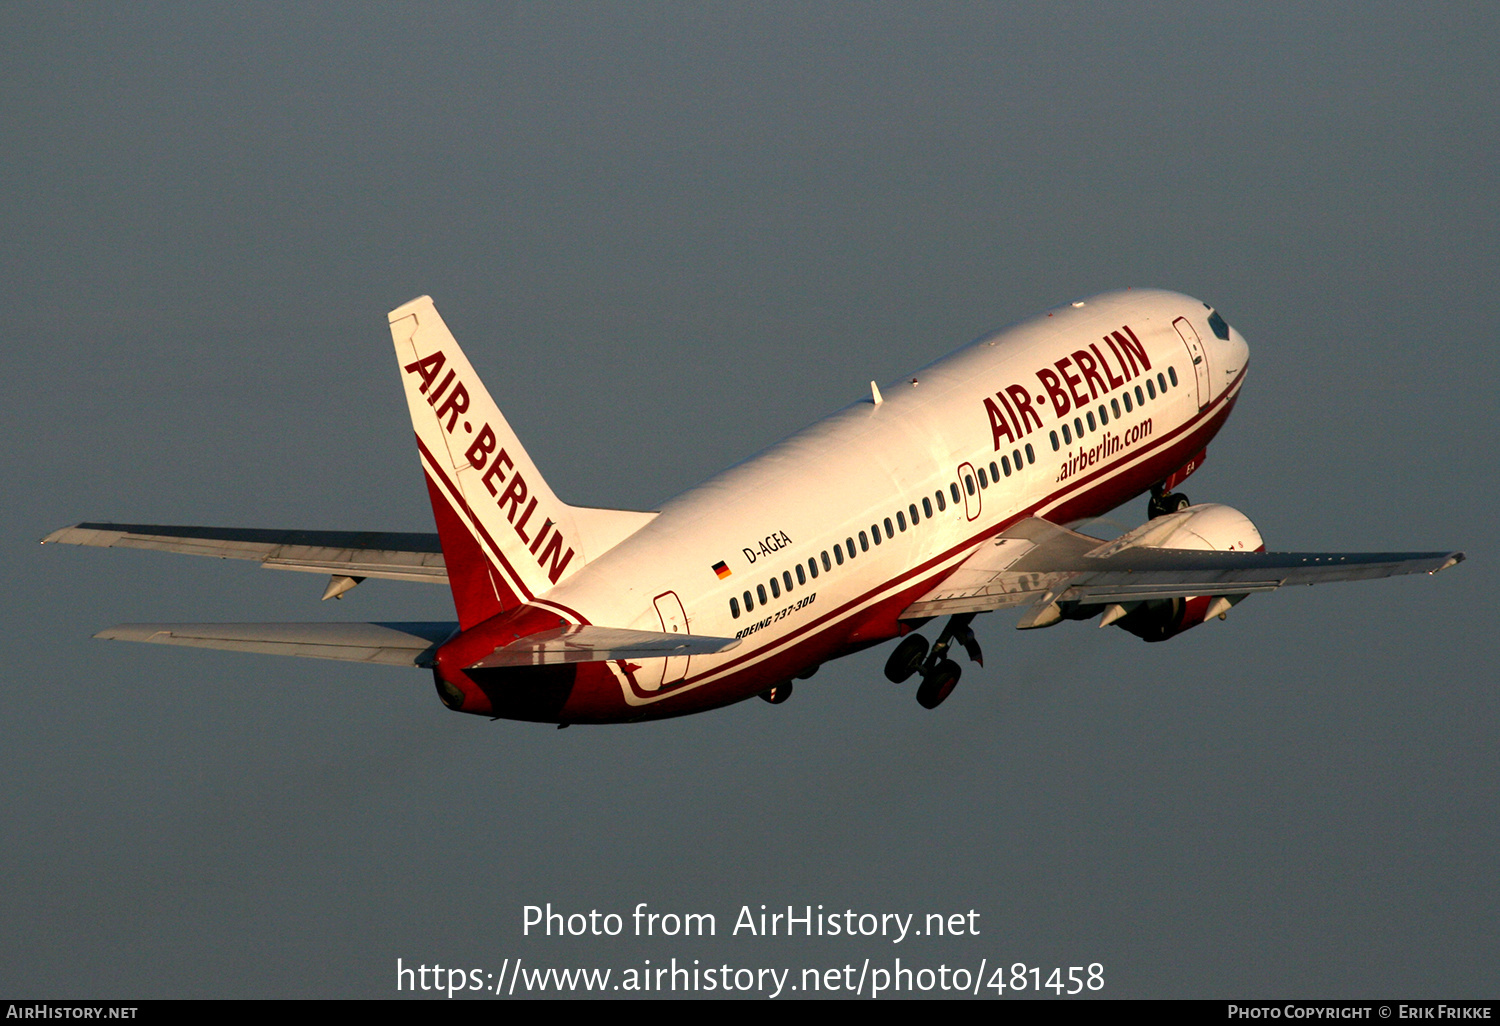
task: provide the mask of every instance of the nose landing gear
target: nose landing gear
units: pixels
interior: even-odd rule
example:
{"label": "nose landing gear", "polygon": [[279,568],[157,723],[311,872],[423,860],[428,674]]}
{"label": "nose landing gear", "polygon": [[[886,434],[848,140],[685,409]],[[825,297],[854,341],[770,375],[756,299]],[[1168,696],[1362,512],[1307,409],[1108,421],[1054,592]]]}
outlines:
{"label": "nose landing gear", "polygon": [[916,693],[919,704],[928,709],[936,708],[951,694],[961,675],[961,667],[946,655],[953,641],[959,642],[972,662],[983,665],[982,651],[969,625],[975,614],[960,614],[952,617],[929,651],[925,638],[920,635],[909,635],[892,651],[885,668],[886,677],[896,683],[904,682],[919,671],[923,680]]}
{"label": "nose landing gear", "polygon": [[1185,494],[1153,490],[1152,498],[1148,502],[1148,519],[1153,519],[1185,509],[1190,505],[1190,501]]}

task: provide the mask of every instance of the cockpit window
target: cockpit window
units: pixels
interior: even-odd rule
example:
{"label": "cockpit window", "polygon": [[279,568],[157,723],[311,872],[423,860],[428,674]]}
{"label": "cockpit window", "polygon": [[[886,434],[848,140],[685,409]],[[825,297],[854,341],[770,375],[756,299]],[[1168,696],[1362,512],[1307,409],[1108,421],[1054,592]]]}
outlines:
{"label": "cockpit window", "polygon": [[1228,341],[1230,337],[1230,330],[1228,325],[1224,318],[1216,311],[1210,314],[1208,321],[1209,325],[1215,336],[1224,341]]}

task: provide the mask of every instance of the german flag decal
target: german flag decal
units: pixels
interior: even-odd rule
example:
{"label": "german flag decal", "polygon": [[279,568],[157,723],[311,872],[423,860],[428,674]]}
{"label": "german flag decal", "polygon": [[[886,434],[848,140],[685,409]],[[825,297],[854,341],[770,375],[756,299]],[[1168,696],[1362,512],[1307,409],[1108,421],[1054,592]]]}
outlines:
{"label": "german flag decal", "polygon": [[721,561],[713,565],[712,569],[719,579],[726,579],[731,575],[731,571],[725,562]]}

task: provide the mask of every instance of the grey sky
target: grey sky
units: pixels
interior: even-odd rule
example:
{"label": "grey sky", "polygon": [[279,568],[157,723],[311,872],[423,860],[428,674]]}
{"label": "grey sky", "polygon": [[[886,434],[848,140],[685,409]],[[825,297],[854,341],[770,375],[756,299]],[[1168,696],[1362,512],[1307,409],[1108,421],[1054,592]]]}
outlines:
{"label": "grey sky", "polygon": [[[759,4],[694,6],[6,5],[0,12],[0,271],[12,357],[4,404],[6,678],[0,697],[0,991],[61,996],[388,996],[396,960],[490,968],[518,954],[538,964],[624,966],[682,957],[801,968],[899,956],[924,963],[1104,964],[1112,996],[1494,996],[1497,989],[1497,682],[1489,540],[1494,536],[1500,21],[1489,5],[1089,5],[1066,11],[992,6]],[[1079,624],[1020,635],[1004,613],[976,623],[988,659],[932,714],[880,675],[883,648],[825,668],[783,707],[754,702],[677,722],[566,731],[448,714],[421,673],[89,641],[91,632],[120,621],[449,618],[445,590],[371,581],[330,609],[318,578],[162,555],[36,546],[45,532],[79,520],[431,530],[383,313],[428,292],[556,489],[572,502],[645,508],[982,332],[1061,301],[1123,284],[1173,287],[1213,302],[1252,344],[1245,397],[1185,492],[1242,508],[1277,548],[1467,548],[1471,562],[1442,576],[1262,596],[1164,646]],[[724,934],[741,904],[982,914],[980,938],[946,942],[522,940],[520,906],[548,901],[565,909],[715,911]],[[1112,515],[1123,526],[1145,517],[1138,501]]]}

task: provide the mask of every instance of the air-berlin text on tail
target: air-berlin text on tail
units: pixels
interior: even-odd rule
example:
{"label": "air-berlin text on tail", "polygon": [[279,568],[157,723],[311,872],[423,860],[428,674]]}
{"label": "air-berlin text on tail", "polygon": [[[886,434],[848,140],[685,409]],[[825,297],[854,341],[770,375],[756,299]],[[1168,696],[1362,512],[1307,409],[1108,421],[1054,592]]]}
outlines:
{"label": "air-berlin text on tail", "polygon": [[[522,542],[554,584],[558,582],[574,554],[554,520],[544,516],[539,530],[532,523],[538,502],[520,473],[507,473],[514,470],[513,460],[503,447],[497,452],[497,438],[490,425],[484,422],[475,433],[470,420],[462,420],[464,433],[475,436],[465,452],[472,469],[483,471],[482,482]],[[443,352],[439,350],[403,367],[406,373],[418,375],[422,382],[420,390],[434,408],[439,423],[448,434],[453,434],[470,405],[470,394],[462,381],[455,381],[456,373],[450,368],[434,388],[432,383],[443,374],[447,360]],[[527,533],[528,525],[538,532],[533,536]]]}
{"label": "air-berlin text on tail", "polygon": [[[1081,408],[1120,387],[1152,367],[1145,347],[1127,324],[1103,337],[1100,343],[1093,343],[1036,371],[1035,376],[1046,393],[1035,396],[1036,408],[1050,402],[1056,417],[1062,417],[1074,408]],[[1042,418],[1033,405],[1031,390],[1023,384],[1009,384],[983,400],[996,451],[1014,445],[1042,426]]]}

